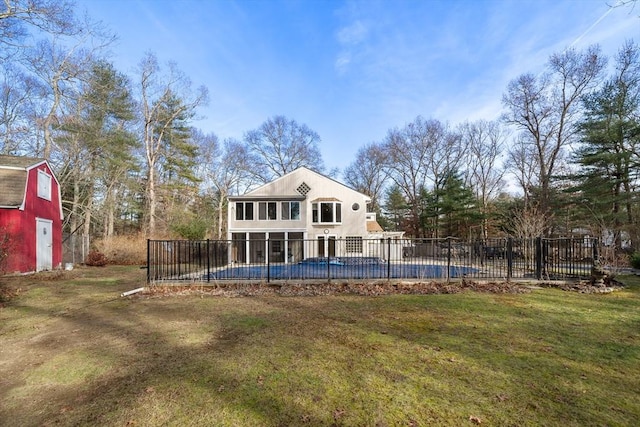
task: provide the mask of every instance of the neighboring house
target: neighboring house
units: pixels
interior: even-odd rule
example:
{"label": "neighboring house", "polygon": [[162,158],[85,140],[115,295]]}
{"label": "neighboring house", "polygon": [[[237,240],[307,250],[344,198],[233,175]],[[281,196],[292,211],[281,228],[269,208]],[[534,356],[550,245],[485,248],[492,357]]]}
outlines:
{"label": "neighboring house", "polygon": [[48,162],[43,159],[0,155],[0,250],[5,250],[4,265],[0,266],[7,272],[29,272],[47,270],[60,267],[62,262],[62,208],[59,184]]}
{"label": "neighboring house", "polygon": [[[228,239],[233,241],[230,262],[253,263],[274,262],[294,263],[310,257],[359,256],[374,256],[386,258],[385,245],[380,244],[380,239],[391,237],[400,238],[402,233],[385,233],[376,221],[375,214],[367,212],[367,206],[371,201],[370,197],[346,186],[333,179],[305,167],[301,167],[244,195],[229,197],[228,222]],[[369,239],[375,239],[375,244],[369,244]]]}

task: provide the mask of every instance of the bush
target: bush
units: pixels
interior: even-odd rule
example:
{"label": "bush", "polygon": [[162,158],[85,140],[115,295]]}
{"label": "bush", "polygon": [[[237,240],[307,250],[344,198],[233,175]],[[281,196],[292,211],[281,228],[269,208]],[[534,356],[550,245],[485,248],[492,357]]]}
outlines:
{"label": "bush", "polygon": [[632,267],[636,269],[640,269],[640,252],[634,252],[630,257],[630,263]]}
{"label": "bush", "polygon": [[85,263],[87,266],[105,266],[107,263],[107,259],[105,255],[101,252],[95,250],[91,250],[93,251],[90,251],[86,258]]}
{"label": "bush", "polygon": [[193,219],[176,224],[171,227],[173,232],[174,232],[184,239],[191,240],[201,240],[205,237],[209,224],[204,219],[198,218],[193,218]]}
{"label": "bush", "polygon": [[12,253],[15,249],[18,243],[16,237],[9,232],[7,227],[0,227],[0,274],[5,272],[6,263]]}
{"label": "bush", "polygon": [[92,242],[95,248],[106,256],[110,264],[123,265],[143,265],[146,263],[147,249],[147,239],[141,234],[118,236],[111,236]]}

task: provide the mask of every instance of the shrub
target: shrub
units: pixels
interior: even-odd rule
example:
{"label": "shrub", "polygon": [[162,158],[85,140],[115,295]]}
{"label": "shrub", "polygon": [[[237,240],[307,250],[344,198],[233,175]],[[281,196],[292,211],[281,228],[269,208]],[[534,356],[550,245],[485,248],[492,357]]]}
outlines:
{"label": "shrub", "polygon": [[198,218],[193,218],[193,219],[176,224],[171,227],[173,231],[177,234],[182,238],[190,240],[201,240],[205,237],[208,227],[208,223],[204,219]]}
{"label": "shrub", "polygon": [[91,250],[93,251],[90,251],[86,258],[85,263],[87,266],[105,266],[107,263],[107,259],[105,255],[101,252],[95,250]]}
{"label": "shrub", "polygon": [[4,272],[8,258],[17,245],[17,242],[14,236],[8,231],[7,227],[0,227],[0,273]]}
{"label": "shrub", "polygon": [[630,263],[632,267],[636,269],[640,269],[640,252],[634,252],[630,257]]}

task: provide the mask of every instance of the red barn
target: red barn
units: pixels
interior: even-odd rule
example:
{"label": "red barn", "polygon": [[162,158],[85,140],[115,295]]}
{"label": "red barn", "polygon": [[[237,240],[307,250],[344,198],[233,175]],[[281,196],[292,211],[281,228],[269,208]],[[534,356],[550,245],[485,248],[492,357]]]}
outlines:
{"label": "red barn", "polygon": [[48,162],[44,159],[0,155],[0,269],[9,272],[29,272],[47,270],[60,267],[62,262],[62,208],[59,184]]}

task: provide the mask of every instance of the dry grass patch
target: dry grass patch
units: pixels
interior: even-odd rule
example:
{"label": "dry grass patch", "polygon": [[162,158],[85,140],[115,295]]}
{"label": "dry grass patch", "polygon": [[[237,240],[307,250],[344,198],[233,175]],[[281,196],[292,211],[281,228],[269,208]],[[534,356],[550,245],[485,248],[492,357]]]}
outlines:
{"label": "dry grass patch", "polygon": [[94,244],[95,250],[104,255],[109,263],[119,265],[145,265],[147,257],[147,239],[141,234],[137,235],[111,236],[97,240]]}

